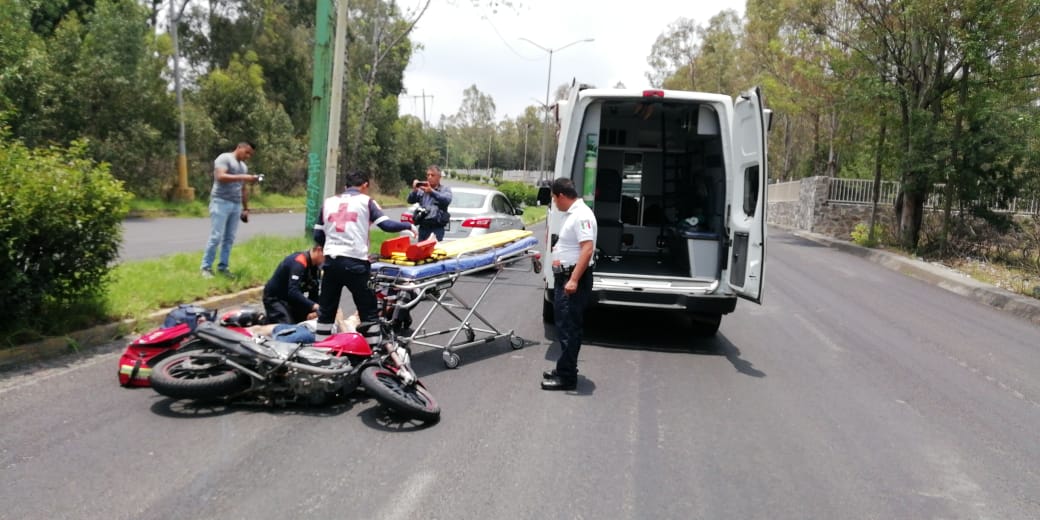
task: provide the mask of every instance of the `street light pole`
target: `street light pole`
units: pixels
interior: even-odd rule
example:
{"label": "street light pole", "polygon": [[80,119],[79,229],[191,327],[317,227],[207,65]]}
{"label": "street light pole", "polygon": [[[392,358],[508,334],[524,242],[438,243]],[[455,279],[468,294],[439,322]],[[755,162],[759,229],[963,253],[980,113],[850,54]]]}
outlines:
{"label": "street light pole", "polygon": [[541,151],[539,179],[539,184],[544,178],[546,151],[548,138],[549,116],[549,94],[551,82],[552,58],[554,53],[576,44],[586,42],[594,42],[593,38],[580,39],[554,49],[544,47],[526,38],[519,39],[529,43],[548,53],[549,57],[548,69],[544,109],[545,113],[543,121],[543,133]]}
{"label": "street light pole", "polygon": [[170,0],[169,13],[170,30],[173,49],[174,80],[176,100],[178,111],[178,145],[177,168],[178,177],[177,185],[173,192],[173,199],[178,201],[187,202],[194,200],[194,188],[188,186],[187,172],[184,115],[183,100],[180,76],[178,32],[177,25],[179,18],[175,8],[175,0]]}
{"label": "street light pole", "polygon": [[524,146],[523,167],[525,178],[526,180],[527,168],[527,158],[528,140],[528,136],[529,126],[525,121],[524,128]]}

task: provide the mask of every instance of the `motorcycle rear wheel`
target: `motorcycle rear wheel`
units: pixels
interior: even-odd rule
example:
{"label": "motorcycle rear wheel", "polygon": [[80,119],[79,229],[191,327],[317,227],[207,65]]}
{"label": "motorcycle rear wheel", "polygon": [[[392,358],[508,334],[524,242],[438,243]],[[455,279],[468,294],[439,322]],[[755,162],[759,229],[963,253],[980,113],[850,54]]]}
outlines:
{"label": "motorcycle rear wheel", "polygon": [[365,369],[361,375],[362,385],[382,404],[409,418],[429,422],[438,421],[440,414],[440,408],[431,394],[419,383],[407,387],[392,371],[378,366],[373,366]]}
{"label": "motorcycle rear wheel", "polygon": [[250,381],[248,376],[240,373],[230,366],[225,364],[208,360],[199,360],[194,358],[200,351],[192,350],[187,352],[178,352],[166,358],[156,365],[151,375],[150,381],[154,390],[164,396],[180,399],[212,399],[224,397],[249,389]]}

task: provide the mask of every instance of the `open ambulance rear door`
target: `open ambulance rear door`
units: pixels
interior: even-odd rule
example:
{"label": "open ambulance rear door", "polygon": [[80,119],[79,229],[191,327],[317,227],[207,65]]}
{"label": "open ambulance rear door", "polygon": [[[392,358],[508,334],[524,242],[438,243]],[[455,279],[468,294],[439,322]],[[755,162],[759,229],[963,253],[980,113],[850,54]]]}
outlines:
{"label": "open ambulance rear door", "polygon": [[729,244],[729,285],[737,295],[760,304],[764,279],[764,266],[766,230],[766,206],[767,157],[766,140],[767,122],[760,91],[758,87],[741,94],[735,101],[732,131],[731,164],[734,169],[732,189],[728,191],[727,211],[728,215],[727,221]]}

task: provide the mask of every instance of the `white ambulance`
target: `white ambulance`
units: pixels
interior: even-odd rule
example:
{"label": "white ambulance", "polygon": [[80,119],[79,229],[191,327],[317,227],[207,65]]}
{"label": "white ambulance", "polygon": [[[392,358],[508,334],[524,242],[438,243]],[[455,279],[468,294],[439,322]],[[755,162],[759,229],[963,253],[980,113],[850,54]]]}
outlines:
{"label": "white ambulance", "polygon": [[[758,87],[734,98],[720,94],[665,90],[596,89],[576,84],[556,109],[559,137],[554,177],[569,177],[597,217],[598,230],[592,303],[601,305],[683,310],[689,313],[700,333],[715,334],[723,315],[734,311],[738,296],[760,304],[763,285],[766,227],[767,133],[771,112],[764,107]],[[545,249],[541,257],[545,288],[543,318],[547,323],[553,320],[551,253],[565,214],[551,207],[548,216]],[[550,204],[549,189],[544,187],[538,192],[541,204]]]}

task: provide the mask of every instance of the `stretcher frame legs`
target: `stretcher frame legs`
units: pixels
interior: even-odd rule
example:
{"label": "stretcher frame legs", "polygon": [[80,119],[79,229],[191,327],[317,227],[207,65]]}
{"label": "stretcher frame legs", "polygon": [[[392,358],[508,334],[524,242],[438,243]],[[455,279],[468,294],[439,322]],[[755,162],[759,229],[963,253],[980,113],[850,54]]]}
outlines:
{"label": "stretcher frame legs", "polygon": [[[377,280],[377,284],[384,284],[391,289],[419,295],[419,302],[407,302],[407,307],[413,309],[420,303],[427,301],[432,303],[421,319],[413,323],[411,336],[400,338],[405,345],[413,344],[443,350],[442,358],[446,367],[454,369],[460,365],[461,358],[455,351],[461,348],[494,342],[508,336],[511,348],[518,349],[524,347],[525,341],[516,335],[514,329],[502,330],[496,327],[478,311],[479,306],[483,303],[503,271],[526,271],[527,269],[507,267],[519,260],[533,257],[535,253],[526,252],[499,261],[483,269],[469,271],[418,283],[393,283]],[[495,270],[484,285],[478,297],[471,304],[454,289],[454,284],[461,275],[489,270]],[[427,331],[425,326],[439,308],[456,320],[457,324],[441,330]],[[444,344],[426,341],[437,336],[450,336]]]}

